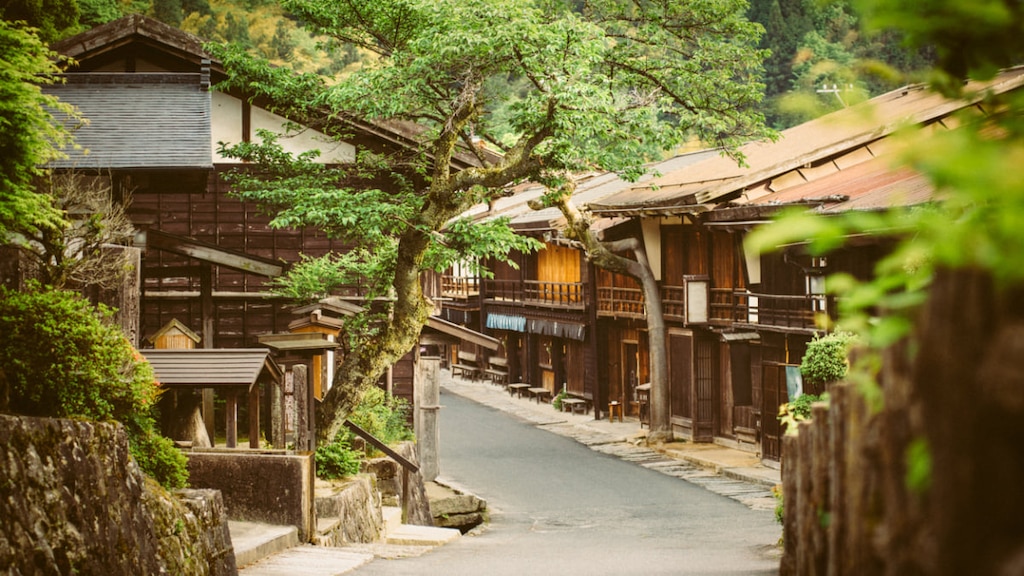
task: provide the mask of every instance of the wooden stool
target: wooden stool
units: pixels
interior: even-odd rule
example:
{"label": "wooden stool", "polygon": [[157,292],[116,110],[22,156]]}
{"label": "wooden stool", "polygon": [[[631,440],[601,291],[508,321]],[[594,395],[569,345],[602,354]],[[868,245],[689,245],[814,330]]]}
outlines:
{"label": "wooden stool", "polygon": [[623,421],[623,407],[621,403],[617,401],[613,401],[609,403],[609,420],[610,422],[614,421],[614,418],[617,410],[620,423]]}

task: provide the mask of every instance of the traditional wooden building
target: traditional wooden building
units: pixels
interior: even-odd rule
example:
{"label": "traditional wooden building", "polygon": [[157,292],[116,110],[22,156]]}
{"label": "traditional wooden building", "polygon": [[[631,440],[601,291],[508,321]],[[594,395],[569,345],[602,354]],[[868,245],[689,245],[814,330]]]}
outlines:
{"label": "traditional wooden building", "polygon": [[[274,112],[274,103],[216,87],[227,76],[221,65],[204,50],[202,39],[141,15],[131,15],[53,44],[52,50],[75,61],[58,82],[44,89],[76,107],[89,122],[75,129],[76,148],[67,150],[67,158],[53,162],[49,168],[71,171],[107,183],[118,200],[128,204],[128,213],[137,230],[133,247],[142,249],[140,288],[139,309],[139,343],[173,321],[196,335],[204,349],[253,349],[267,353],[259,338],[294,331],[307,341],[272,342],[284,367],[298,362],[310,364],[310,399],[323,397],[331,380],[336,344],[330,340],[339,327],[336,319],[315,318],[268,291],[268,283],[304,255],[317,256],[349,248],[316,229],[272,229],[269,215],[233,196],[222,174],[245,166],[218,153],[219,145],[255,140],[260,129],[275,132],[282,147],[295,154],[316,149],[320,151],[319,161],[330,165],[351,162],[361,150],[382,154],[417,148],[421,127],[401,123],[373,124],[348,118],[329,117],[321,124],[295,129],[295,122]],[[412,364],[403,360],[390,373],[387,382],[400,381],[399,391],[411,398]],[[204,394],[203,416],[210,435],[214,434],[214,395]],[[361,303],[364,291],[357,283],[334,295]],[[457,154],[451,161],[456,171],[477,164],[474,154]],[[428,295],[437,295],[433,278],[424,284]]]}
{"label": "traditional wooden building", "polygon": [[[866,279],[891,245],[886,239],[854,239],[826,258],[813,258],[798,244],[764,255],[746,253],[742,244],[747,231],[765,224],[784,206],[800,206],[826,214],[854,210],[886,210],[932,201],[932,188],[917,173],[891,168],[896,141],[892,133],[909,122],[935,131],[955,128],[958,112],[986,113],[982,100],[949,101],[918,87],[907,87],[783,132],[777,142],[756,142],[741,148],[747,167],[713,151],[676,158],[680,166],[660,166],[658,177],[631,185],[608,176],[586,176],[575,199],[598,217],[594,229],[607,240],[629,237],[641,238],[660,288],[667,326],[671,424],[675,435],[697,441],[725,443],[761,453],[768,461],[780,458],[778,407],[788,401],[787,387],[799,374],[797,369],[810,339],[824,330],[820,318],[835,317],[835,303],[824,291],[824,276],[841,271]],[[522,259],[519,271],[496,266],[494,281],[454,275],[446,280],[446,288],[472,287],[472,294],[447,289],[446,313],[500,334],[514,349],[505,353],[515,362],[523,379],[548,384],[546,342],[554,342],[554,350],[572,350],[530,327],[529,318],[580,322],[583,365],[566,364],[580,377],[553,375],[573,389],[591,394],[598,408],[615,399],[643,418],[650,370],[645,305],[639,285],[630,278],[593,269],[579,253],[574,259],[558,236],[560,218],[549,211],[531,212],[524,205],[542,191],[524,186],[505,204],[478,208],[477,218],[508,214],[517,230],[545,239],[560,273],[541,272],[541,257]],[[547,303],[551,310],[527,303],[526,292],[537,292],[545,282],[573,282],[578,261],[581,302]],[[1003,72],[989,87],[998,93],[1019,88],[1024,79],[1024,69]],[[616,181],[604,187],[589,184],[603,178]]]}
{"label": "traditional wooden building", "polygon": [[[824,291],[824,276],[839,271],[867,279],[877,261],[891,248],[891,242],[877,237],[849,239],[845,247],[823,258],[813,257],[799,244],[761,255],[745,253],[742,241],[749,230],[767,223],[784,206],[800,206],[826,214],[858,210],[887,210],[932,201],[932,189],[924,179],[911,171],[892,169],[896,139],[890,137],[898,127],[911,123],[936,131],[956,128],[958,111],[986,112],[980,100],[950,102],[920,87],[908,87],[880,96],[857,108],[841,111],[783,132],[778,142],[749,144],[741,148],[748,166],[742,168],[726,157],[710,158],[588,205],[596,215],[637,220],[651,260],[660,262],[659,278],[667,322],[672,427],[676,434],[699,441],[719,441],[755,450],[770,460],[779,458],[778,406],[788,400],[787,383],[795,378],[808,341],[826,328],[819,320],[835,317],[835,303]],[[632,306],[639,319],[638,295],[618,288],[598,292],[598,309],[621,310]],[[1018,89],[1024,81],[1024,69],[1004,71],[989,87],[996,92]],[[612,284],[629,284],[629,279],[608,279]]]}
{"label": "traditional wooden building", "polygon": [[[316,229],[271,229],[268,215],[232,196],[221,174],[241,165],[217,153],[219,143],[236,143],[257,138],[258,128],[276,132],[285,148],[294,153],[318,149],[322,163],[350,162],[361,149],[381,153],[415,146],[419,128],[398,123],[375,125],[348,119],[298,131],[289,128],[289,120],[271,111],[271,103],[249,98],[245,93],[219,91],[216,84],[226,77],[222,68],[203,48],[202,39],[140,15],[131,15],[53,44],[54,51],[74,59],[75,66],[47,91],[78,107],[90,122],[76,131],[78,148],[51,166],[109,179],[115,194],[130,202],[130,217],[138,229],[136,245],[145,248],[142,265],[141,335],[148,336],[174,318],[200,335],[206,348],[255,347],[260,334],[285,332],[296,317],[285,302],[269,293],[267,282],[305,254],[314,256],[347,248]],[[467,167],[475,161],[469,153],[452,159],[455,170]],[[358,299],[364,293],[357,284],[340,295]],[[331,132],[344,132],[344,141],[327,136]]]}

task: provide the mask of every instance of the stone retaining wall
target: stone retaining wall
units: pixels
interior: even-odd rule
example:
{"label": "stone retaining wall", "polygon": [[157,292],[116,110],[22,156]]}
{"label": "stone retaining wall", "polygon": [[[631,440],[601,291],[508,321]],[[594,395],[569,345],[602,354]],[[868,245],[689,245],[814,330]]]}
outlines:
{"label": "stone retaining wall", "polygon": [[225,575],[238,573],[223,505],[217,493],[206,491],[183,491],[176,498],[145,476],[129,456],[127,437],[122,425],[0,415],[0,568],[12,573]]}
{"label": "stone retaining wall", "polygon": [[316,510],[318,521],[322,526],[313,540],[314,544],[325,546],[340,546],[353,543],[373,543],[381,538],[384,528],[381,510],[380,494],[377,490],[374,475],[360,475],[354,478],[348,479],[342,484],[319,482],[317,487]]}

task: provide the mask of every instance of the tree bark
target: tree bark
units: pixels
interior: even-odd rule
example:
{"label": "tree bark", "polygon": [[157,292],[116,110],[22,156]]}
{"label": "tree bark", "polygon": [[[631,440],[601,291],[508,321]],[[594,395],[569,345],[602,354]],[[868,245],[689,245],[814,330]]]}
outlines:
{"label": "tree bark", "polygon": [[[648,329],[651,377],[649,442],[667,442],[673,439],[670,418],[670,394],[667,375],[668,367],[665,323],[659,287],[649,264],[644,246],[638,238],[629,238],[613,242],[600,242],[590,229],[591,219],[572,203],[571,198],[575,185],[569,183],[557,196],[555,203],[567,220],[566,237],[579,243],[591,261],[598,267],[614,272],[626,274],[638,280],[641,284],[646,307],[646,319]],[[635,260],[621,256],[617,253],[629,251],[634,255]]]}

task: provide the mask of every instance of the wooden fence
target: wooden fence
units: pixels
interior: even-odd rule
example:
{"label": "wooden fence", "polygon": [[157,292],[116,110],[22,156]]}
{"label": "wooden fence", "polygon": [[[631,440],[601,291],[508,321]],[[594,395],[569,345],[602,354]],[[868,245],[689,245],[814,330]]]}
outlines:
{"label": "wooden fence", "polygon": [[783,444],[784,552],[779,572],[784,575],[1024,575],[1024,296],[1021,289],[997,288],[989,276],[974,272],[942,272],[933,284],[929,301],[915,327],[914,345],[904,344],[889,350],[882,363],[878,393],[865,395],[859,387],[845,383],[832,387],[830,405],[815,405],[812,421],[799,424],[797,435],[786,437]]}

